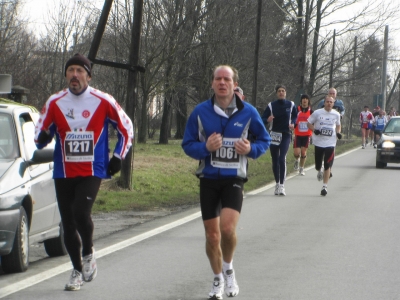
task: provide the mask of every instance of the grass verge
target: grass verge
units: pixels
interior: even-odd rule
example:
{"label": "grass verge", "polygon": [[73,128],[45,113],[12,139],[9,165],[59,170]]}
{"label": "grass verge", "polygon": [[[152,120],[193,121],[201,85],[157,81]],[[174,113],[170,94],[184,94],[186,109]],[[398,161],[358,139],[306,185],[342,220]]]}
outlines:
{"label": "grass verge", "polygon": [[[102,212],[137,210],[135,211],[154,210],[196,204],[199,200],[199,180],[194,174],[199,162],[186,156],[181,147],[181,140],[171,140],[167,146],[150,142],[146,144],[136,144],[134,150],[133,190],[129,191],[120,189],[117,185],[118,176],[110,180],[104,180],[93,207],[93,213]],[[249,191],[263,186],[274,181],[271,165],[271,157],[268,150],[267,153],[256,160],[250,159],[248,176],[249,180],[245,185],[245,191]],[[359,137],[352,140],[339,142],[336,148],[336,156],[360,145]],[[288,171],[292,173],[294,161],[292,143],[287,156]],[[314,147],[309,146],[306,166],[314,165]]]}

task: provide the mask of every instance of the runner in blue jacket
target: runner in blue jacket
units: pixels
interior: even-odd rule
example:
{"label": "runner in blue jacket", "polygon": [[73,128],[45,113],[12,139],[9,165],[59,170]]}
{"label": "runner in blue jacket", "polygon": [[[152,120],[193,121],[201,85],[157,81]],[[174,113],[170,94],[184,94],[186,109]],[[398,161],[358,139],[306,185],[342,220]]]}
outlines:
{"label": "runner in blue jacket", "polygon": [[[239,294],[239,287],[237,283],[233,266],[233,256],[237,241],[236,234],[236,227],[238,222],[243,200],[243,187],[247,179],[247,156],[255,159],[265,153],[270,143],[270,137],[256,109],[248,103],[243,101],[233,92],[238,85],[238,72],[233,68],[225,64],[214,69],[212,80],[212,87],[215,93],[212,98],[196,106],[188,120],[182,144],[183,149],[187,155],[200,161],[196,174],[200,179],[200,203],[203,222],[206,234],[206,251],[213,273],[213,282],[211,290],[208,296],[209,299],[222,299],[224,291],[228,297],[233,297]],[[248,136],[250,132],[253,138],[249,141]]]}
{"label": "runner in blue jacket", "polygon": [[284,196],[286,195],[284,184],[286,177],[286,157],[289,147],[292,135],[291,131],[294,129],[294,125],[296,122],[298,113],[297,108],[293,101],[286,100],[286,87],[282,85],[279,85],[275,88],[278,100],[269,103],[262,116],[262,119],[266,125],[266,127],[270,127],[270,133],[272,141],[270,149],[272,161],[272,167],[276,183],[274,194]]}

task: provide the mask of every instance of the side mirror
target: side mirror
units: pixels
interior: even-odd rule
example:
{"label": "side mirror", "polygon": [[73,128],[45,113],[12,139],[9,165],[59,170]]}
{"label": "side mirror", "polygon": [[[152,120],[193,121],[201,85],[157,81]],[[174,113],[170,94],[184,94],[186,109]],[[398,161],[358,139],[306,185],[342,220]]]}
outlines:
{"label": "side mirror", "polygon": [[31,159],[25,162],[29,166],[44,163],[48,163],[53,162],[54,149],[45,148],[43,149],[39,149],[35,150]]}

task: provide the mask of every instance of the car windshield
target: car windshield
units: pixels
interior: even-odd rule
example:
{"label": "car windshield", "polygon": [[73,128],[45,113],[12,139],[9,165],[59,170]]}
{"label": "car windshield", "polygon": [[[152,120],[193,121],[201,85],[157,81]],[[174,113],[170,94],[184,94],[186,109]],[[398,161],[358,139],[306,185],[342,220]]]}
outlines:
{"label": "car windshield", "polygon": [[392,120],[391,118],[387,125],[385,129],[384,128],[384,133],[399,133],[400,135],[400,118],[393,118]]}
{"label": "car windshield", "polygon": [[0,159],[15,159],[18,155],[18,148],[16,136],[15,132],[15,128],[12,121],[11,115],[2,113],[0,113]]}

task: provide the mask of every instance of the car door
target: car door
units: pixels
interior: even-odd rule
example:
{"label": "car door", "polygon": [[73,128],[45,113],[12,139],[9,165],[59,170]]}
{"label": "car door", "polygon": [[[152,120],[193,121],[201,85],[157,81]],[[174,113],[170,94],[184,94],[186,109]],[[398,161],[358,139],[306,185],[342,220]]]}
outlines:
{"label": "car door", "polygon": [[[33,201],[33,214],[30,232],[31,235],[35,234],[59,225],[60,220],[56,198],[54,185],[54,181],[52,177],[53,171],[52,172],[53,162],[29,166],[26,171],[29,172],[30,178],[30,194]],[[24,159],[28,160],[33,157],[33,153],[36,149],[36,146],[34,142],[34,132],[35,126],[30,113],[20,114],[19,118],[24,144]],[[54,147],[54,142],[47,147]]]}

